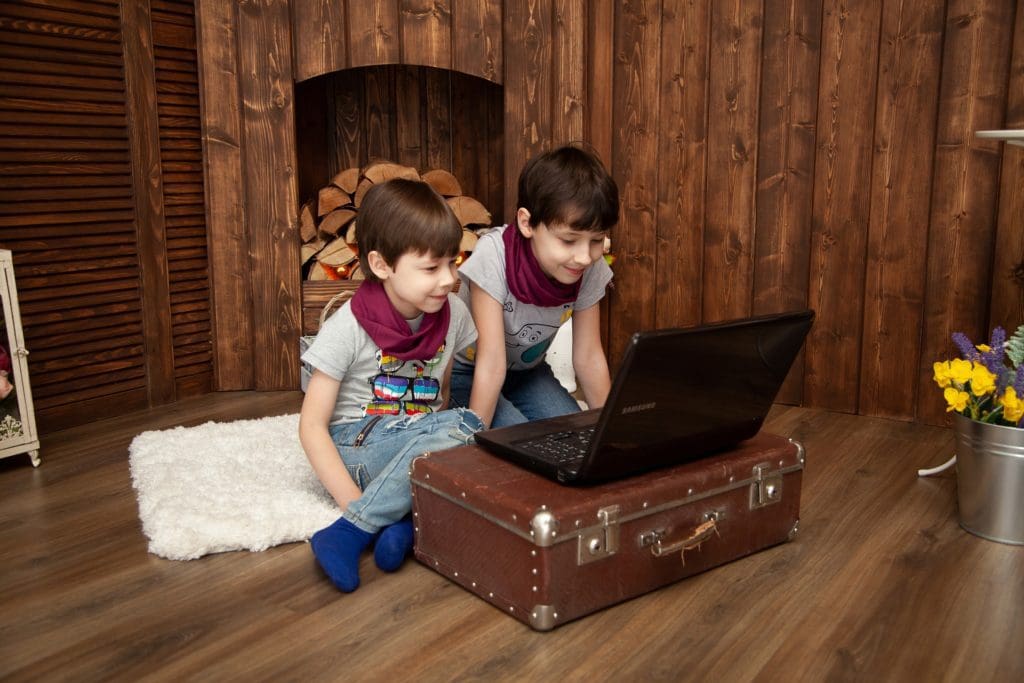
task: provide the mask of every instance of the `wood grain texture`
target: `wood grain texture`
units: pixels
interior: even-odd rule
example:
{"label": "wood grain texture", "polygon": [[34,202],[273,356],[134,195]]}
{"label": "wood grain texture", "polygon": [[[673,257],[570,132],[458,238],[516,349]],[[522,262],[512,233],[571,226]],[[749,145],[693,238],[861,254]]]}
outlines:
{"label": "wood grain texture", "polygon": [[986,306],[990,297],[1001,145],[994,141],[976,139],[975,130],[1001,128],[1005,113],[1007,73],[1010,58],[1014,9],[1008,2],[993,4],[971,0],[955,0],[946,6],[946,31],[939,99],[934,173],[931,198],[924,324],[920,366],[918,419],[937,424],[945,420],[944,402],[933,381],[933,362],[955,356],[956,350],[951,341],[951,333],[961,330],[978,343],[988,336]]}
{"label": "wood grain texture", "polygon": [[907,192],[901,178],[929,178],[934,158],[935,119],[937,109],[945,2],[918,3],[912,8],[899,4],[885,5],[882,16],[878,94],[876,101],[864,305],[863,339],[861,348],[859,412],[910,420],[916,413],[917,368],[920,364],[920,332],[924,311],[930,183],[923,182],[919,192]]}
{"label": "wood grain texture", "polygon": [[[993,264],[989,329],[1000,325],[1010,333],[1024,322],[1024,191],[1024,149],[1004,145],[1000,181],[996,243]],[[1024,7],[1018,2],[1014,31],[1012,59],[1008,84],[1005,129],[1024,129]]]}
{"label": "wood grain texture", "polygon": [[290,0],[294,80],[300,82],[322,74],[348,68],[348,28],[345,12],[348,2],[331,0]]}
{"label": "wood grain texture", "polygon": [[551,79],[551,43],[548,37],[551,31],[552,11],[552,0],[505,0],[503,14],[505,66],[505,99],[504,137],[508,142],[505,147],[504,174],[509,190],[504,197],[504,215],[508,221],[515,214],[517,196],[515,190],[520,172],[526,161],[550,146],[552,126]]}
{"label": "wood grain texture", "polygon": [[863,311],[863,289],[869,216],[869,193],[871,173],[871,148],[864,140],[872,129],[877,73],[880,8],[866,5],[851,6],[829,0],[824,3],[818,113],[818,129],[808,304],[818,312],[816,322],[810,333],[806,349],[805,402],[848,412],[856,412]]}
{"label": "wood grain texture", "polygon": [[452,30],[451,4],[449,0],[399,0],[399,20],[402,45],[402,63],[434,67],[447,70],[452,69],[452,45],[453,41]]}
{"label": "wood grain texture", "polygon": [[[821,0],[769,0],[765,4],[758,149],[752,314],[764,314],[806,307],[814,177],[816,119],[818,95],[821,19]],[[776,400],[797,405],[802,401],[804,357],[800,352]]]}
{"label": "wood grain texture", "polygon": [[206,221],[209,233],[213,340],[214,346],[214,386],[219,390],[236,390],[255,386],[254,351],[251,280],[248,259],[250,244],[246,228],[247,198],[241,181],[243,170],[243,140],[239,65],[236,60],[238,34],[234,5],[208,0],[199,0],[196,4],[196,24],[199,61],[199,79],[202,97],[202,130],[206,191]]}
{"label": "wood grain texture", "polygon": [[757,128],[760,72],[759,65],[763,11],[757,4],[738,1],[711,4],[711,41],[720,48],[710,52],[708,88],[707,167],[706,217],[704,232],[702,320],[714,322],[750,315],[753,284],[754,202],[757,156]]}
{"label": "wood grain texture", "polygon": [[551,30],[552,82],[552,140],[555,145],[583,141],[588,106],[586,97],[585,64],[587,43],[580,38],[586,34],[586,10],[583,4],[569,0],[554,0]]}
{"label": "wood grain texture", "polygon": [[656,2],[639,2],[617,6],[614,78],[615,102],[613,112],[613,165],[620,192],[622,219],[614,237],[616,285],[610,296],[610,313],[611,321],[608,354],[613,366],[620,360],[627,341],[634,331],[654,327],[657,299],[644,285],[654,276],[657,267],[656,246],[656,227],[658,204],[658,167],[646,161],[657,158],[659,122],[657,100],[659,89],[659,60],[661,33],[661,18]]}
{"label": "wood grain texture", "polygon": [[453,0],[451,8],[452,34],[452,69],[467,74],[477,76],[498,84],[503,83],[504,71],[502,28],[501,20],[503,3],[499,0]]}
{"label": "wood grain texture", "polygon": [[1024,671],[1016,646],[1024,637],[1018,606],[1024,601],[1024,558],[1017,547],[990,542],[966,533],[957,525],[955,475],[916,479],[914,469],[938,464],[953,448],[952,432],[940,428],[799,408],[775,407],[767,427],[802,442],[807,451],[797,539],[709,571],[543,634],[533,631],[411,559],[393,575],[379,572],[368,552],[361,560],[362,587],[350,595],[340,594],[319,570],[306,543],[287,544],[258,553],[228,552],[183,563],[148,556],[127,463],[129,443],[141,431],[296,412],[303,396],[296,392],[214,394],[42,437],[43,467],[33,470],[25,457],[0,462],[0,551],[6,559],[0,587],[7,597],[0,606],[0,677],[7,679],[335,679],[342,668],[349,680],[679,680],[748,680],[777,678],[783,670],[816,680],[1020,680]]}
{"label": "wood grain texture", "polygon": [[399,6],[398,0],[388,0],[381,2],[350,2],[346,1],[350,51],[349,63],[350,67],[384,64],[400,63],[401,57]]}
{"label": "wood grain texture", "polygon": [[247,230],[251,252],[248,266],[263,276],[253,280],[253,344],[254,386],[259,389],[282,389],[297,386],[299,379],[298,346],[300,308],[298,214],[294,124],[294,94],[292,82],[287,4],[273,0],[240,5],[238,15],[240,90],[242,98],[242,128],[248,154],[242,178],[247,197],[260,197],[246,214]]}
{"label": "wood grain texture", "polygon": [[658,255],[656,278],[657,303],[655,324],[659,327],[680,327],[701,323],[703,248],[705,240],[705,201],[708,190],[707,158],[708,138],[708,87],[711,3],[671,0],[662,6],[662,34],[675,37],[661,45],[660,109],[659,118],[656,247]]}

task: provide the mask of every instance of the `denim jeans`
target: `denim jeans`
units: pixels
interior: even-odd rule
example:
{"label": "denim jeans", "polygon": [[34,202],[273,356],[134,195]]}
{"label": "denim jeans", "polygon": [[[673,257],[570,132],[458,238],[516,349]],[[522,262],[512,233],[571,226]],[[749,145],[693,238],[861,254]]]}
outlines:
{"label": "denim jeans", "polygon": [[[581,409],[576,401],[555,377],[550,367],[545,361],[530,369],[518,371],[507,370],[490,427],[494,428],[577,412]],[[456,361],[452,370],[450,407],[468,407],[472,384],[474,367]]]}
{"label": "denim jeans", "polygon": [[412,460],[419,455],[471,443],[473,434],[482,428],[482,423],[472,410],[453,409],[412,416],[368,416],[359,421],[332,426],[330,434],[349,473],[362,492],[361,497],[349,504],[343,516],[363,531],[373,533],[400,520],[410,512],[412,505],[410,470]]}

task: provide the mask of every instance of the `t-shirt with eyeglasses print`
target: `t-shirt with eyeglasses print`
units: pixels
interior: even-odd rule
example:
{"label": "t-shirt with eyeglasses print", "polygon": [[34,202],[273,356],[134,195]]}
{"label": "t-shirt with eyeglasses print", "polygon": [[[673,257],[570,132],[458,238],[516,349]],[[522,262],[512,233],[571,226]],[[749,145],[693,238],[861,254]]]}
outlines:
{"label": "t-shirt with eyeglasses print", "polygon": [[[347,302],[325,321],[315,339],[302,356],[302,360],[341,383],[339,392],[330,424],[356,421],[367,415],[413,415],[433,412],[441,409],[444,394],[442,385],[444,372],[454,353],[475,342],[477,333],[468,308],[455,294],[448,294],[451,314],[449,326],[443,346],[432,359],[401,361],[378,347],[357,321]],[[423,316],[409,323],[416,332]]]}

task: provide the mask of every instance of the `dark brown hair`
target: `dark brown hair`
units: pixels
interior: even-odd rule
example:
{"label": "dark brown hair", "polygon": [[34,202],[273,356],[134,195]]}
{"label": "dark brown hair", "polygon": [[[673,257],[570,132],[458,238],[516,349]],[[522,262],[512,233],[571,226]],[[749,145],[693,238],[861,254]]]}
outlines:
{"label": "dark brown hair", "polygon": [[440,257],[453,257],[458,254],[462,237],[462,227],[444,198],[425,182],[400,178],[373,185],[367,192],[359,209],[356,226],[357,241],[361,268],[367,279],[377,280],[366,259],[370,251],[377,251],[391,268],[403,254],[412,252]]}
{"label": "dark brown hair", "polygon": [[519,177],[517,206],[530,212],[529,225],[562,223],[576,229],[598,232],[609,230],[618,222],[620,205],[617,185],[594,153],[574,145],[567,145],[537,155],[526,163]]}

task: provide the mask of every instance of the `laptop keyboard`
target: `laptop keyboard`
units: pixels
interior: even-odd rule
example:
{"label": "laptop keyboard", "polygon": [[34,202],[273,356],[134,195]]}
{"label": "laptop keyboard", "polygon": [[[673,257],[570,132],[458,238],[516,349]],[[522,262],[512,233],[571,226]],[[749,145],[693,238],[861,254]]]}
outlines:
{"label": "laptop keyboard", "polygon": [[536,438],[518,442],[517,446],[529,452],[540,459],[558,466],[570,469],[576,469],[588,452],[595,430],[595,426],[590,426],[576,430],[554,432]]}

